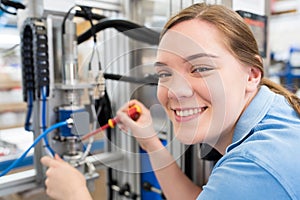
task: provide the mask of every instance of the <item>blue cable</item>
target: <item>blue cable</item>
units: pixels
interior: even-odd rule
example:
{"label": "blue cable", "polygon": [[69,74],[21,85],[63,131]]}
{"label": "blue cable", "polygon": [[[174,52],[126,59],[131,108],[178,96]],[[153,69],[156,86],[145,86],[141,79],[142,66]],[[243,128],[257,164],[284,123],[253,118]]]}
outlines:
{"label": "blue cable", "polygon": [[43,87],[41,88],[42,104],[42,126],[43,132],[46,128],[46,99],[47,101],[46,97],[45,90],[47,88]]}
{"label": "blue cable", "polygon": [[53,125],[47,129],[42,134],[38,136],[30,147],[17,159],[7,168],[1,172],[0,177],[4,176],[5,175],[20,163],[26,156],[31,149],[32,148],[42,139],[49,133],[54,130],[60,127],[68,125],[68,122],[66,121],[62,121],[64,122],[60,122]]}
{"label": "blue cable", "polygon": [[[46,103],[47,99],[46,94],[46,90],[47,88],[45,86],[41,88],[42,104],[42,127],[43,133],[46,129],[46,110],[47,106]],[[44,139],[45,146],[49,151],[54,158],[55,152],[51,147],[50,147],[46,134],[43,139]]]}
{"label": "blue cable", "polygon": [[25,127],[24,127],[26,131],[32,131],[31,129],[31,125],[30,121],[32,113],[33,101],[33,91],[30,91],[29,89],[28,93],[27,106],[27,113],[25,123]]}

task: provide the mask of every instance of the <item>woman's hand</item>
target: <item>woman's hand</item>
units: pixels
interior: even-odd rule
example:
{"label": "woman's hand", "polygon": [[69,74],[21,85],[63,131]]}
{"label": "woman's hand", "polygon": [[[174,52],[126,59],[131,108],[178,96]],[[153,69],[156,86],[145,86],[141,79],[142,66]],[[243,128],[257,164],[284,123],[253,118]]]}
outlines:
{"label": "woman's hand", "polygon": [[81,199],[90,200],[92,199],[90,195],[86,186],[86,182],[85,178],[79,171],[63,160],[56,154],[54,159],[46,156],[40,159],[42,164],[48,167],[46,174],[47,178],[45,182],[46,188],[47,186],[46,192],[50,197],[58,200],[62,199],[63,200],[74,200]]}
{"label": "woman's hand", "polygon": [[[159,150],[162,146],[153,127],[152,120],[152,118],[149,110],[140,102],[136,100],[131,100],[118,110],[117,115],[120,121],[118,125],[120,129],[127,133],[128,133],[129,130],[131,133],[137,140],[143,149],[148,152],[153,151]],[[141,113],[138,119],[135,121],[130,118],[127,113],[127,112],[129,108],[130,107],[134,105],[138,105],[141,109]]]}

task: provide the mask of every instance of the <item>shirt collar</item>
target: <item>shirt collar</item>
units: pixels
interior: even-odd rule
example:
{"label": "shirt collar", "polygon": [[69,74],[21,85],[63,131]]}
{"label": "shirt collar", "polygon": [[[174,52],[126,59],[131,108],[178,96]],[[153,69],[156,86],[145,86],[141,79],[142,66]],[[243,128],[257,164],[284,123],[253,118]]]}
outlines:
{"label": "shirt collar", "polygon": [[242,114],[236,125],[233,136],[232,144],[228,146],[226,152],[228,152],[239,144],[246,137],[250,134],[252,128],[260,121],[261,121],[266,114],[270,107],[275,96],[275,93],[270,90],[267,86],[261,86],[261,87],[256,95],[252,100],[246,109]]}

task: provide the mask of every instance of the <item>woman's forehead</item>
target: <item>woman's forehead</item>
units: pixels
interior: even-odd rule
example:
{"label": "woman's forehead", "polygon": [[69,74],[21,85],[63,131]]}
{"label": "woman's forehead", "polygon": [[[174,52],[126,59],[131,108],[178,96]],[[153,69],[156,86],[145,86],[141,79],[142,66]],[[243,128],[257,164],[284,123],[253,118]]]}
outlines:
{"label": "woman's forehead", "polygon": [[197,51],[204,51],[204,48],[199,44],[192,38],[182,33],[171,30],[165,34],[160,43],[158,49],[158,53],[172,53],[181,56],[186,56],[191,53]]}
{"label": "woman's forehead", "polygon": [[215,30],[211,32],[209,31],[213,28],[210,24],[206,23],[199,22],[199,20],[194,20],[196,21],[191,21],[183,22],[175,26],[168,30],[162,38],[159,45],[158,50],[158,54],[172,53],[179,56],[186,57],[195,53],[195,52],[200,53],[204,53],[213,54],[216,50],[220,50],[221,46],[221,43],[219,39],[219,35]]}

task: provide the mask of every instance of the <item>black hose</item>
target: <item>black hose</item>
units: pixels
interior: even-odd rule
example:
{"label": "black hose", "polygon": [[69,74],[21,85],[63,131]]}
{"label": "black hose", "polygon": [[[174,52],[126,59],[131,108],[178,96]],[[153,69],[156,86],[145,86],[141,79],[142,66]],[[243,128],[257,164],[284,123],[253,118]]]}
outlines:
{"label": "black hose", "polygon": [[[10,1],[8,0],[0,0],[0,10],[8,14],[15,15],[17,15],[17,11],[19,9],[24,9],[26,8],[22,3]],[[14,12],[9,11],[3,7],[2,8],[2,3],[5,6],[11,7],[15,8],[16,11]]]}
{"label": "black hose", "polygon": [[1,3],[6,6],[12,7],[16,9],[25,9],[26,7],[26,6],[19,2],[17,2],[6,0],[2,0]]}
{"label": "black hose", "polygon": [[[157,45],[159,41],[159,39],[160,33],[151,29],[126,20],[116,19],[101,19],[94,27],[94,31],[97,32],[101,31],[107,28],[114,28],[120,32],[135,40],[151,44],[152,45]],[[77,41],[79,45],[80,44],[85,41],[89,39],[92,35],[92,30],[90,29],[85,32],[79,36]]]}
{"label": "black hose", "polygon": [[145,77],[140,78],[134,77],[120,75],[114,74],[103,73],[105,74],[103,75],[105,79],[109,79],[114,80],[126,82],[139,84],[152,85],[157,85],[158,81],[158,80],[157,76],[153,75],[148,75]]}
{"label": "black hose", "polygon": [[[93,20],[101,20],[105,18],[106,18],[106,16],[97,14],[91,12],[90,15]],[[75,15],[77,17],[81,17],[87,19],[85,20],[89,20],[89,19],[83,11],[76,10]]]}

